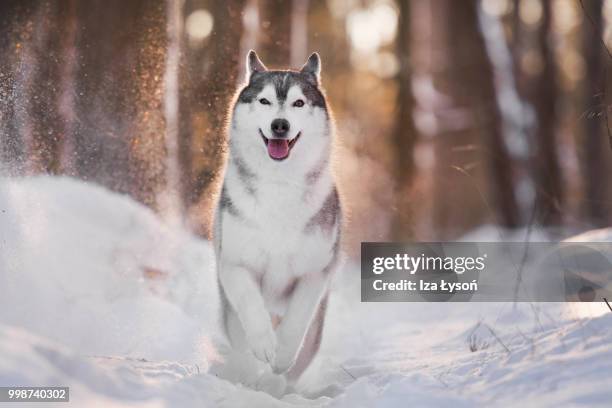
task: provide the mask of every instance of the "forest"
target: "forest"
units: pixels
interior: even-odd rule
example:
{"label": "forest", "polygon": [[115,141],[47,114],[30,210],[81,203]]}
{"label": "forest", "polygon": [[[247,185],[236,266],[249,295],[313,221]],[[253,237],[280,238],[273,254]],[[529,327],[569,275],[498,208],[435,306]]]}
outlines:
{"label": "forest", "polygon": [[333,109],[337,130],[336,169],[348,211],[348,251],[355,252],[360,241],[455,239],[483,225],[493,225],[500,230],[544,228],[554,240],[590,228],[610,225],[612,214],[612,139],[608,122],[608,104],[612,3],[601,0],[410,0],[308,0],[150,1],[4,0],[0,6],[0,160],[3,173],[13,176],[47,173],[79,178],[126,194],[202,236],[207,236],[226,144],[225,125],[233,94],[243,81],[246,51],[254,48],[269,67],[299,68],[311,51],[321,54],[323,84]]}

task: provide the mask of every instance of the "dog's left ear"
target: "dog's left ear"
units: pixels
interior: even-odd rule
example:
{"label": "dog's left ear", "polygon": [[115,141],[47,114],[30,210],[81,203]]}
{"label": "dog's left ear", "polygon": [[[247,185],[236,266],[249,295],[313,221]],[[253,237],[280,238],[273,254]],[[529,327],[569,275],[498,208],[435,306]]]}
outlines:
{"label": "dog's left ear", "polygon": [[307,61],[301,69],[300,72],[309,76],[314,83],[317,84],[320,82],[320,78],[321,64],[320,57],[318,53],[314,52],[310,56]]}

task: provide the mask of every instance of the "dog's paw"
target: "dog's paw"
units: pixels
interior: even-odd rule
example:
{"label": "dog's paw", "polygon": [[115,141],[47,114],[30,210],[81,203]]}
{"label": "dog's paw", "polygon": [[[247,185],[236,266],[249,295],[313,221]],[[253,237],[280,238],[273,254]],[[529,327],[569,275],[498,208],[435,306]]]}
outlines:
{"label": "dog's paw", "polygon": [[295,352],[291,351],[288,347],[284,347],[280,344],[276,352],[276,358],[273,365],[274,371],[276,374],[284,373],[290,369],[293,365],[295,361]]}
{"label": "dog's paw", "polygon": [[277,343],[276,335],[273,329],[270,327],[262,331],[254,331],[251,335],[247,335],[247,341],[255,357],[261,361],[271,365],[275,360],[275,354]]}

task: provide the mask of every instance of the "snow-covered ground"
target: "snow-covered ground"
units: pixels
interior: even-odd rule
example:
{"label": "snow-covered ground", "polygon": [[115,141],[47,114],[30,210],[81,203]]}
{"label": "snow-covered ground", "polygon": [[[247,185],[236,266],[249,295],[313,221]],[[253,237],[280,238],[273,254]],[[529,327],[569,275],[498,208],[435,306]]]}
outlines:
{"label": "snow-covered ground", "polygon": [[578,304],[404,303],[359,303],[359,266],[349,260],[336,280],[320,355],[298,384],[299,394],[286,395],[282,400],[220,379],[207,373],[210,362],[218,358],[215,349],[223,340],[218,327],[218,293],[210,244],[160,222],[153,212],[127,198],[70,178],[39,177],[24,179],[0,179],[0,386],[70,386],[71,407],[274,407],[309,406],[344,407],[463,406],[611,406],[612,400],[612,315],[604,303]]}

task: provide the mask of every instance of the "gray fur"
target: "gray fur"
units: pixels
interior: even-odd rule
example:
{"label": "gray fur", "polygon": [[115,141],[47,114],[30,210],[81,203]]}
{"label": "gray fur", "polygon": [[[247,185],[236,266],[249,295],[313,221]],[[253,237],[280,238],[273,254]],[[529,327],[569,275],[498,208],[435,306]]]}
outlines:
{"label": "gray fur", "polygon": [[340,260],[340,234],[338,234],[336,238],[332,249],[333,253],[332,257],[329,262],[322,271],[323,275],[327,275],[334,271]]}
{"label": "gray fur", "polygon": [[235,155],[232,161],[236,168],[240,180],[248,193],[252,195],[256,195],[256,190],[254,186],[254,182],[256,181],[256,176],[248,167],[244,160],[239,156]]}
{"label": "gray fur", "polygon": [[299,278],[294,278],[294,279],[290,281],[290,282],[283,291],[281,295],[284,299],[289,299],[295,290],[300,280]]}
{"label": "gray fur", "polygon": [[340,211],[340,203],[337,190],[333,188],[316,214],[312,216],[306,225],[304,230],[307,234],[313,232],[317,227],[327,232],[331,232],[337,222]]}
{"label": "gray fur", "polygon": [[313,106],[323,108],[327,113],[327,108],[324,95],[312,79],[312,74],[286,70],[288,71],[278,70],[276,71],[257,71],[253,72],[249,79],[249,82],[241,91],[238,98],[238,103],[251,103],[254,99],[263,89],[266,85],[271,84],[274,86],[278,98],[281,104],[285,102],[289,89],[296,84],[300,87],[304,95]]}
{"label": "gray fur", "polygon": [[244,218],[233,202],[227,191],[225,187],[221,191],[220,201],[219,199],[219,205],[221,210],[226,212],[235,217]]}
{"label": "gray fur", "polygon": [[329,294],[326,292],[318,307],[312,323],[306,335],[300,351],[297,356],[295,365],[290,370],[287,375],[289,378],[294,380],[298,378],[305,369],[310,365],[312,358],[318,351],[321,344],[328,302]]}
{"label": "gray fur", "polygon": [[324,156],[311,171],[306,174],[306,183],[310,186],[315,185],[320,178],[322,174],[323,170],[327,165],[329,160],[327,156]]}

